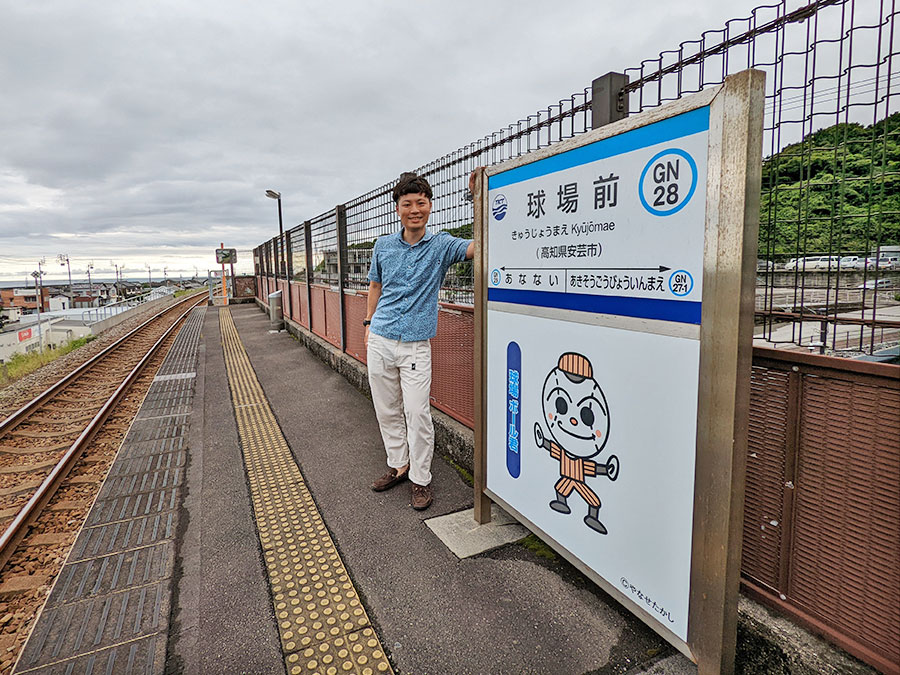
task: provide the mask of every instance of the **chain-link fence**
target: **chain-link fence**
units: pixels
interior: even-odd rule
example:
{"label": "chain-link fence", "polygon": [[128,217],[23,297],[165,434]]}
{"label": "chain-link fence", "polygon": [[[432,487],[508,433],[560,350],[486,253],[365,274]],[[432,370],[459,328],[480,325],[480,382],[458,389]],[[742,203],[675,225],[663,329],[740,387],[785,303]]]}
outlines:
{"label": "chain-link fence", "polygon": [[[726,76],[750,67],[767,71],[767,82],[757,295],[757,338],[760,342],[847,354],[872,353],[900,338],[900,117],[897,111],[897,56],[900,51],[900,37],[895,30],[896,0],[823,0],[793,9],[784,1],[754,9],[748,17],[728,21],[722,29],[709,31],[624,71],[629,81],[618,94],[623,109],[632,115],[723,82]],[[592,129],[592,87],[588,88],[416,169],[433,185],[434,201],[429,229],[470,237],[473,218],[466,182],[474,167],[494,165]],[[311,237],[310,281],[344,289],[364,289],[375,238],[400,229],[391,195],[393,181],[345,202],[346,246],[341,246],[335,209],[319,216],[289,232],[294,248]],[[460,262],[449,271],[439,297],[444,303],[473,304],[473,264]],[[271,260],[282,278],[298,278],[296,248],[292,249],[294,269],[290,274],[275,238]]]}
{"label": "chain-link fence", "polygon": [[900,175],[900,119],[897,96],[900,37],[895,29],[896,3],[871,0],[821,0],[793,10],[786,1],[755,8],[747,18],[729,20],[723,29],[710,31],[625,71],[630,81],[624,88],[629,113],[637,113],[722,82],[726,76],[751,67],[767,72],[757,296],[758,340],[772,344],[801,345],[821,352],[870,353],[900,338]]}

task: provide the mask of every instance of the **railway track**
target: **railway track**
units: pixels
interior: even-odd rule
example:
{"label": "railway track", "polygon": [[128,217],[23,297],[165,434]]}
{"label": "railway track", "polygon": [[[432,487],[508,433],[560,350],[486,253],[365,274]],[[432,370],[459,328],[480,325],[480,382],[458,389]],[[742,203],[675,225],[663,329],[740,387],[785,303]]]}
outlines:
{"label": "railway track", "polygon": [[[28,530],[88,445],[108,419],[146,365],[194,307],[205,301],[205,295],[189,297],[153,316],[40,394],[0,423],[0,530],[0,573]],[[126,429],[131,420],[117,420]]]}
{"label": "railway track", "polygon": [[9,673],[38,613],[137,412],[185,317],[206,299],[202,296],[191,296],[153,316],[74,370],[0,423],[0,509],[0,529],[3,533],[0,569],[0,675]]}

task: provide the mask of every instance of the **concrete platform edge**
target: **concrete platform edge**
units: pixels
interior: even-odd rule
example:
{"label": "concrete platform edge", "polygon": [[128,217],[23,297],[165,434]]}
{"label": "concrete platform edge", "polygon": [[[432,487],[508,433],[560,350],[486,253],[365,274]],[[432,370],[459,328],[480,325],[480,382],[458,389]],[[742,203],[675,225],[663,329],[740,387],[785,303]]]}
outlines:
{"label": "concrete platform edge", "polygon": [[[741,594],[738,610],[737,672],[750,673],[783,673],[791,675],[817,675],[821,673],[860,675],[876,674],[878,671],[783,616],[779,615]],[[365,365],[359,362],[297,323],[285,317],[285,328],[315,356],[341,375],[362,393],[371,398]],[[432,406],[435,431],[435,451],[467,472],[472,472],[474,458],[474,434],[470,429]],[[258,308],[265,313],[269,309],[258,298],[254,298]]]}

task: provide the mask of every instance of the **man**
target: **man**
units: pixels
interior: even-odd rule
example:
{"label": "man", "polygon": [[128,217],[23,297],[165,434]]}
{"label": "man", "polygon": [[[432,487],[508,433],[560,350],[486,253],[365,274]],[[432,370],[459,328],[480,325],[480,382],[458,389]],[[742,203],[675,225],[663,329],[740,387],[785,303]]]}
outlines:
{"label": "man", "polygon": [[430,409],[431,353],[430,339],[437,333],[438,293],[446,272],[451,265],[474,257],[474,241],[455,238],[446,232],[431,234],[426,228],[432,207],[432,190],[427,180],[412,173],[403,173],[392,193],[402,228],[398,233],[381,237],[376,241],[368,276],[369,288],[365,326],[368,374],[373,401],[387,456],[388,472],[373,482],[372,490],[385,491],[409,478],[412,484],[412,508],[424,510],[433,502],[431,466],[434,446],[434,433]]}

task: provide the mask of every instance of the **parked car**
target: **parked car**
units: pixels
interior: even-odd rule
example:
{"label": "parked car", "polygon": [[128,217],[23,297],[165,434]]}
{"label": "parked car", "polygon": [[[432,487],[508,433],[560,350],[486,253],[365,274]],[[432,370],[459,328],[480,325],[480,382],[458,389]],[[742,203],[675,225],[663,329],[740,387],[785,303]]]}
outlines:
{"label": "parked car", "polygon": [[799,269],[801,270],[808,269],[810,264],[807,259],[801,258],[791,258],[785,265],[785,271],[793,271]]}
{"label": "parked car", "polygon": [[855,255],[853,256],[845,256],[840,259],[840,269],[845,270],[852,270],[861,269],[864,263],[860,257]]}
{"label": "parked car", "polygon": [[775,263],[771,261],[763,259],[758,259],[756,268],[757,272],[775,271]]}
{"label": "parked car", "polygon": [[828,270],[830,269],[837,270],[840,258],[837,256],[821,256],[813,258],[807,259],[808,260],[806,269],[819,270]]}
{"label": "parked car", "polygon": [[887,270],[900,269],[900,256],[894,255],[883,256],[878,259],[878,266],[880,269]]}
{"label": "parked car", "polygon": [[858,289],[881,289],[893,287],[893,281],[889,278],[872,279],[855,287]]}

